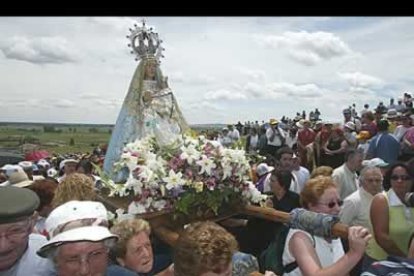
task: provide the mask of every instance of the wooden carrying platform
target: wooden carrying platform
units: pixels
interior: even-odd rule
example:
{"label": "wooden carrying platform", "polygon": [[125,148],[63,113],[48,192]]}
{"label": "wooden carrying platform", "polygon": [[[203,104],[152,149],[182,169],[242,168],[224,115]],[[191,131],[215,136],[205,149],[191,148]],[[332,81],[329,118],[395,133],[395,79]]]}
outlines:
{"label": "wooden carrying platform", "polygon": [[[211,215],[194,219],[178,220],[174,220],[171,212],[165,211],[136,215],[137,218],[141,218],[149,221],[152,230],[157,237],[171,246],[174,246],[184,225],[196,221],[207,220],[220,221],[241,214],[264,219],[276,222],[287,223],[290,221],[290,214],[285,212],[274,210],[276,209],[249,205],[248,205],[235,210],[231,210],[226,213],[217,216]],[[115,210],[121,208],[127,211],[129,202],[127,198],[123,198],[100,196],[99,200],[103,202],[109,211],[115,212]],[[347,238],[348,234],[348,226],[337,222],[332,229],[332,234],[336,237]]]}
{"label": "wooden carrying platform", "polygon": [[[178,239],[181,232],[184,228],[185,224],[195,221],[206,220],[220,221],[241,214],[255,217],[277,222],[288,223],[290,220],[290,214],[282,211],[278,211],[272,208],[268,208],[250,205],[247,205],[236,210],[232,210],[227,213],[216,216],[207,216],[193,220],[189,219],[185,220],[174,220],[171,212],[163,211],[152,213],[148,213],[136,215],[137,218],[141,218],[146,220],[150,223],[152,231],[159,239],[173,247]],[[105,204],[108,210],[112,212],[119,208],[126,210],[128,209],[128,199],[126,198],[99,196],[99,200]],[[337,222],[332,229],[332,234],[337,237],[345,238],[346,239],[348,235],[348,226]],[[258,272],[254,272],[249,275],[252,276],[264,275]]]}

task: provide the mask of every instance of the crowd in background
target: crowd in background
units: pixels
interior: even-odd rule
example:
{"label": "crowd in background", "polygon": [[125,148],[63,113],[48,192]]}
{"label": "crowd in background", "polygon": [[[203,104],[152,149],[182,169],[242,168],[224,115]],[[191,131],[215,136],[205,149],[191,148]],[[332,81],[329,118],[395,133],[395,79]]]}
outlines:
{"label": "crowd in background", "polygon": [[[201,132],[211,139],[219,141],[224,147],[243,147],[251,160],[251,179],[259,191],[270,196],[265,206],[287,213],[300,207],[313,212],[335,216],[350,227],[347,239],[319,237],[303,230],[288,229],[285,243],[281,249],[283,265],[295,264],[284,275],[359,275],[373,272],[372,263],[392,257],[414,258],[414,200],[413,191],[414,155],[414,119],[411,95],[406,93],[394,103],[392,98],[387,106],[380,102],[373,110],[367,104],[359,113],[353,104],[342,110],[343,122],[330,122],[323,119],[317,108],[307,116],[305,110],[291,119],[285,116],[280,119],[271,118],[266,122],[229,125],[217,133]],[[129,217],[112,222],[108,220],[106,206],[101,194],[103,188],[100,176],[96,174],[96,168],[102,166],[106,150],[97,147],[92,154],[75,154],[63,156],[51,156],[36,160],[4,165],[0,171],[0,275],[34,275],[109,275],[196,275],[248,275],[259,270],[266,275],[274,275],[263,266],[261,257],[283,224],[247,217],[223,221],[219,223],[207,222],[192,223],[183,231],[173,249],[154,237],[148,221]]]}

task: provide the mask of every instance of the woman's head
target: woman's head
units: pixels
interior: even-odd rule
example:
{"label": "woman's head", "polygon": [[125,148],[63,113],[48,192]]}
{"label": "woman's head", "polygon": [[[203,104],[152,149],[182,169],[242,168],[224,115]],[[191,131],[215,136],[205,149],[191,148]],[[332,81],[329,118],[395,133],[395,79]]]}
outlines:
{"label": "woman's head", "polygon": [[37,211],[41,217],[47,217],[52,210],[52,201],[54,197],[55,193],[55,191],[57,188],[57,183],[54,181],[50,179],[44,179],[42,180],[37,180],[33,182],[33,184],[28,187],[30,189],[35,192],[38,196],[40,200],[40,204],[37,209]]}
{"label": "woman's head", "polygon": [[92,201],[96,200],[96,193],[94,187],[94,183],[90,177],[86,175],[78,173],[74,173],[65,177],[61,183],[57,187],[54,198],[52,202],[53,207],[55,208],[67,202],[72,200],[87,201]]}
{"label": "woman's head", "polygon": [[117,223],[111,228],[111,232],[119,236],[118,241],[114,249],[115,256],[118,262],[123,266],[138,273],[148,273],[153,268],[153,253],[150,238],[150,227],[148,222],[142,219],[128,219]]}
{"label": "woman's head", "polygon": [[333,170],[333,168],[329,166],[318,166],[320,167],[316,167],[312,172],[310,178],[314,178],[318,176],[332,176]]}
{"label": "woman's head", "polygon": [[223,228],[215,223],[210,221],[191,223],[181,234],[176,244],[174,252],[174,270],[176,276],[193,276],[210,275],[206,273],[216,273],[213,275],[231,275],[231,260],[238,247],[237,242],[233,236]]}
{"label": "woman's head", "polygon": [[384,180],[384,189],[387,190],[391,188],[401,197],[404,197],[405,193],[414,191],[413,190],[412,176],[408,167],[405,163],[398,162],[392,165],[388,170],[385,175]]}
{"label": "woman's head", "polygon": [[336,215],[339,213],[342,202],[336,189],[336,185],[331,177],[323,176],[319,176],[309,180],[300,194],[300,203],[304,208],[315,212]]}

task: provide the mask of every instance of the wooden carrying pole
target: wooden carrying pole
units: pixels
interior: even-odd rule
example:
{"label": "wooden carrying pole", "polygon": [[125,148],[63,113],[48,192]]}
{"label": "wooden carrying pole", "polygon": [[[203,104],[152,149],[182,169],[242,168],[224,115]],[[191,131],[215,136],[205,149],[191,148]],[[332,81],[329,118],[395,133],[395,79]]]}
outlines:
{"label": "wooden carrying pole", "polygon": [[[290,217],[289,213],[278,211],[272,208],[260,207],[258,206],[248,205],[240,210],[241,213],[252,216],[272,221],[276,222],[289,223],[290,221]],[[347,239],[348,235],[348,226],[340,223],[335,223],[332,229],[333,236],[342,238]]]}

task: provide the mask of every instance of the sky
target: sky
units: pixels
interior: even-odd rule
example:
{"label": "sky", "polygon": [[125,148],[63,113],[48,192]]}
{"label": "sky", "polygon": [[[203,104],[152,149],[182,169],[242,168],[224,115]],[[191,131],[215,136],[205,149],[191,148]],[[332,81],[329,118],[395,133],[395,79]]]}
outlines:
{"label": "sky", "polygon": [[[382,100],[387,106],[391,97],[396,99],[406,92],[411,93],[414,83],[414,17],[145,17],[148,26],[154,26],[163,42],[164,52],[161,67],[188,123],[197,124],[232,123],[280,118],[285,115],[291,118],[304,109],[307,114],[318,107],[322,119],[339,122],[342,118],[341,110],[354,103],[359,112],[367,102],[372,109]],[[115,123],[134,72],[138,64],[127,46],[129,29],[143,17],[0,17],[0,121],[15,122],[33,122],[103,124]]]}

